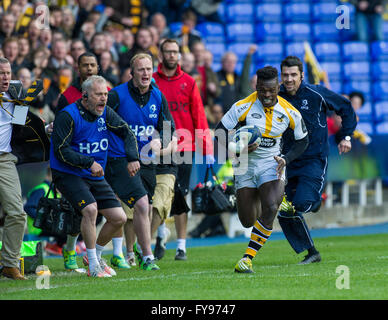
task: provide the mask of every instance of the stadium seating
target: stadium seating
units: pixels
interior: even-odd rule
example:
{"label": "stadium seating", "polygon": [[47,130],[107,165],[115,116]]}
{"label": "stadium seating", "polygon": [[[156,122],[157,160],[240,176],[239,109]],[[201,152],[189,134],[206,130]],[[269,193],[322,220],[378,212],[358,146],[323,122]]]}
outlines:
{"label": "stadium seating", "polygon": [[[253,44],[251,43],[232,43],[227,46],[227,50],[232,52],[236,54],[238,58],[238,59],[241,63],[245,58],[247,54],[249,47]],[[255,59],[256,58],[253,58],[253,62]]]}
{"label": "stadium seating", "polygon": [[356,60],[360,61],[365,61],[365,59],[368,59],[369,55],[369,46],[367,42],[349,41],[351,42],[346,42],[342,44],[343,59],[346,61],[356,61]]}
{"label": "stadium seating", "polygon": [[288,23],[283,25],[284,27],[284,36],[285,40],[290,42],[305,41],[310,41],[311,39],[311,29],[310,24],[306,23]]}
{"label": "stadium seating", "polygon": [[368,102],[365,102],[363,106],[357,112],[357,116],[359,117],[359,121],[369,122],[373,122],[374,120],[374,114],[373,110],[372,103]]}
{"label": "stadium seating", "polygon": [[384,101],[380,101],[375,103],[375,108],[374,106],[375,112],[375,120],[378,124],[378,122],[388,121],[388,100]]}
{"label": "stadium seating", "polygon": [[388,81],[376,81],[378,82],[373,82],[372,87],[372,94],[375,101],[388,100]]}
{"label": "stadium seating", "polygon": [[250,23],[231,23],[226,25],[226,36],[227,42],[231,43],[234,42],[254,42],[255,38],[254,31],[254,25]]}
{"label": "stadium seating", "polygon": [[388,60],[388,41],[376,41],[371,44],[371,56],[374,61]]}
{"label": "stadium seating", "polygon": [[287,22],[309,22],[310,20],[310,3],[308,2],[291,2],[284,5],[284,10],[283,8],[284,16],[284,21]]}
{"label": "stadium seating", "polygon": [[283,44],[280,42],[276,43],[272,42],[264,42],[266,43],[262,43],[258,44],[257,48],[257,52],[256,59],[257,57],[257,62],[266,61],[279,61],[283,59],[284,58],[283,51]]}
{"label": "stadium seating", "polygon": [[388,61],[377,61],[371,64],[372,70],[371,69],[372,75],[372,79],[375,80],[388,80]]}
{"label": "stadium seating", "polygon": [[330,80],[330,89],[335,92],[340,93],[342,93],[343,92],[342,87],[343,87],[342,85],[342,81],[334,81]]}
{"label": "stadium seating", "polygon": [[265,2],[263,3],[258,3],[256,6],[255,15],[256,21],[267,22],[282,22],[282,3]]}
{"label": "stadium seating", "polygon": [[349,94],[349,93],[353,91],[357,91],[361,92],[364,96],[367,101],[371,100],[371,86],[370,81],[355,81],[349,80],[351,81],[345,81],[344,85],[343,86],[343,93]]}
{"label": "stadium seating", "polygon": [[302,42],[292,42],[285,45],[285,55],[287,56],[291,55],[296,56],[300,58],[303,58],[304,54],[304,43]]}
{"label": "stadium seating", "polygon": [[374,133],[374,126],[373,122],[367,122],[361,121],[359,122],[358,123],[356,129],[360,130],[365,133],[369,135],[373,135]]}
{"label": "stadium seating", "polygon": [[321,68],[328,74],[329,80],[330,82],[335,81],[341,81],[342,79],[342,64],[339,62],[322,62],[324,63],[320,63]]}
{"label": "stadium seating", "polygon": [[323,2],[314,3],[312,9],[312,18],[314,22],[324,21],[329,22],[335,22],[338,16],[338,14],[336,11],[338,6],[337,2],[333,1],[321,1]]}
{"label": "stadium seating", "polygon": [[222,24],[211,22],[206,22],[200,24],[196,26],[196,28],[201,34],[201,35],[205,42],[210,42],[214,43],[215,42],[219,42],[223,43],[225,40],[224,29]]}
{"label": "stadium seating", "polygon": [[365,62],[345,62],[343,65],[343,76],[345,80],[363,80],[369,81],[370,79],[370,66],[369,62],[363,61]]}
{"label": "stadium seating", "polygon": [[255,29],[256,37],[256,41],[259,42],[267,42],[274,41],[279,42],[283,40],[283,27],[281,23],[267,22],[259,22],[258,24],[257,22]]}
{"label": "stadium seating", "polygon": [[314,46],[314,52],[319,62],[333,61],[337,62],[341,61],[341,49],[340,45],[336,42],[316,42]]}
{"label": "stadium seating", "polygon": [[375,128],[376,135],[377,134],[384,135],[388,135],[388,121],[383,122],[379,123],[378,123]]}
{"label": "stadium seating", "polygon": [[221,59],[224,53],[226,52],[226,48],[224,43],[206,43],[206,49],[213,53],[213,60],[217,62],[221,61]]}
{"label": "stadium seating", "polygon": [[227,23],[234,23],[238,22],[242,23],[247,22],[249,23],[253,21],[254,15],[254,4],[251,2],[236,2],[234,3],[230,3],[227,7],[225,12],[226,20]]}
{"label": "stadium seating", "polygon": [[332,22],[318,22],[313,25],[312,31],[313,35],[313,40],[316,41],[339,41],[341,36],[340,35],[339,29],[337,29],[335,24]]}

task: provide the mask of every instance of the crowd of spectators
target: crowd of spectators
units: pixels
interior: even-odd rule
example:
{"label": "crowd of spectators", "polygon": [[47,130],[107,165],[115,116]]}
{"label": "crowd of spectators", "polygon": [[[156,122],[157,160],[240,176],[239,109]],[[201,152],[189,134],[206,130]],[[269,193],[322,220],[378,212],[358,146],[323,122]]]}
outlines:
{"label": "crowd of spectators", "polygon": [[[206,5],[198,1],[150,1],[130,0],[109,2],[104,0],[48,1],[56,5],[47,5],[47,1],[36,1],[14,0],[7,5],[4,1],[0,11],[0,56],[6,58],[10,61],[13,73],[12,78],[23,82],[23,86],[26,90],[35,79],[42,79],[44,86],[43,94],[39,98],[30,108],[32,112],[39,115],[47,122],[53,122],[59,95],[77,79],[77,58],[87,50],[97,56],[99,65],[99,74],[103,76],[112,88],[131,79],[130,60],[136,53],[143,52],[149,53],[153,57],[155,70],[159,61],[159,45],[164,38],[175,38],[181,45],[181,61],[182,69],[194,77],[200,90],[210,127],[213,127],[222,114],[228,110],[230,103],[246,95],[242,87],[249,82],[250,59],[246,59],[241,77],[236,72],[236,57],[230,51],[224,56],[221,70],[212,70],[213,55],[207,48],[200,34],[194,29],[198,22],[204,20],[221,22],[217,14],[217,8],[221,1],[205,1]],[[169,27],[172,22],[181,22],[182,26],[179,30],[172,32]],[[250,50],[248,56],[254,52]]]}

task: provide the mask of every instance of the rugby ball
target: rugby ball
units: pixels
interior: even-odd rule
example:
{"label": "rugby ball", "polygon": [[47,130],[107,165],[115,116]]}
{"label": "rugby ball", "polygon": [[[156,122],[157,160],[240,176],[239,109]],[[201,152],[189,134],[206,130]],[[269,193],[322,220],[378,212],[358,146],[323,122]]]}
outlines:
{"label": "rugby ball", "polygon": [[256,143],[260,144],[261,140],[261,134],[260,130],[257,126],[253,125],[248,125],[242,127],[236,131],[228,145],[228,149],[233,152],[236,153],[241,153],[242,150],[246,147],[252,144]]}

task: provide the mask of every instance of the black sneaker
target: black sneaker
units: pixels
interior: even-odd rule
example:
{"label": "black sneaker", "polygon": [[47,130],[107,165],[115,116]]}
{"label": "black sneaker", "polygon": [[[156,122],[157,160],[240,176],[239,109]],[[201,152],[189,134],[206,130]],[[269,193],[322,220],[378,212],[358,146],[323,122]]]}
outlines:
{"label": "black sneaker", "polygon": [[297,264],[301,265],[313,263],[319,262],[321,261],[321,257],[318,251],[317,253],[310,255],[306,255],[304,259],[300,262]]}
{"label": "black sneaker", "polygon": [[175,260],[187,260],[187,257],[185,251],[184,251],[180,249],[178,249],[175,256]]}
{"label": "black sneaker", "polygon": [[157,237],[156,240],[156,242],[154,250],[154,256],[157,260],[161,260],[164,257],[166,248],[165,243],[164,245],[163,240],[161,237]]}

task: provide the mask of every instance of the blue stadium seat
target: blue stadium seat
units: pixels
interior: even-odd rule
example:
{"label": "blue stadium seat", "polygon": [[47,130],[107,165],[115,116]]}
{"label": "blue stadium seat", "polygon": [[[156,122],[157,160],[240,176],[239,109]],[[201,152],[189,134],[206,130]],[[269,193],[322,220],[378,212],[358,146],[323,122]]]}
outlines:
{"label": "blue stadium seat", "polygon": [[286,56],[290,56],[290,55],[299,57],[303,62],[304,54],[304,43],[302,42],[292,42],[285,45],[285,54]]}
{"label": "blue stadium seat", "polygon": [[222,21],[225,22],[226,20],[226,12],[225,14],[226,9],[226,5],[222,0],[220,4],[219,4],[217,12]]}
{"label": "blue stadium seat", "polygon": [[348,94],[352,92],[353,91],[358,91],[362,93],[367,101],[371,101],[371,86],[370,81],[346,81],[343,86],[343,93]]}
{"label": "blue stadium seat", "polygon": [[375,80],[388,80],[388,61],[376,61],[371,64],[372,66],[372,79]]}
{"label": "blue stadium seat", "polygon": [[309,22],[310,20],[310,3],[308,2],[291,2],[286,4],[285,3],[283,13],[285,23],[286,22]]}
{"label": "blue stadium seat", "polygon": [[269,3],[263,2],[265,3],[258,3],[256,6],[255,14],[256,21],[269,22],[282,22],[283,17],[282,16],[282,3]]}
{"label": "blue stadium seat", "polygon": [[388,39],[388,21],[384,21],[383,24],[383,29],[384,39]]}
{"label": "blue stadium seat", "polygon": [[354,41],[349,41],[351,42],[347,42],[343,43],[342,47],[343,51],[343,59],[346,61],[357,61],[361,60],[364,61],[365,59],[369,59],[369,47],[368,43],[364,42]]}
{"label": "blue stadium seat", "polygon": [[323,71],[324,69],[328,75],[328,76],[330,83],[333,81],[341,81],[342,79],[342,64],[339,62],[321,62],[320,65]]}
{"label": "blue stadium seat", "polygon": [[330,79],[330,89],[334,92],[339,93],[337,94],[342,94],[343,90],[342,89],[342,81],[331,81]]}
{"label": "blue stadium seat", "polygon": [[374,106],[375,114],[375,122],[377,122],[388,121],[388,100],[384,101],[380,101],[376,102]]}
{"label": "blue stadium seat", "polygon": [[365,102],[364,104],[356,113],[359,118],[359,121],[362,121],[373,122],[374,118],[374,114],[372,104],[371,102]]}
{"label": "blue stadium seat", "polygon": [[379,123],[375,126],[375,130],[376,134],[381,135],[388,135],[388,121],[383,122]]}
{"label": "blue stadium seat", "polygon": [[313,24],[313,37],[314,41],[339,41],[340,39],[340,34],[339,29],[336,28],[335,23],[331,22],[318,22]]}
{"label": "blue stadium seat", "polygon": [[213,22],[205,22],[196,26],[196,28],[201,34],[203,39],[207,42],[223,42],[225,41],[224,28],[222,24]]}
{"label": "blue stadium seat", "polygon": [[231,23],[226,25],[226,36],[227,42],[231,43],[234,42],[254,42],[255,38],[254,31],[254,25],[249,23]]}
{"label": "blue stadium seat", "polygon": [[182,28],[183,23],[181,22],[173,22],[169,24],[169,26],[171,34],[173,34]]}
{"label": "blue stadium seat", "polygon": [[229,3],[225,8],[226,10],[226,22],[229,23],[234,23],[238,22],[242,23],[247,22],[252,22],[254,18],[254,4],[250,2],[237,2],[233,3]]}
{"label": "blue stadium seat", "polygon": [[255,30],[256,36],[256,42],[272,41],[276,41],[278,42],[283,40],[283,28],[281,23],[267,22],[261,22],[256,24]]}
{"label": "blue stadium seat", "polygon": [[213,68],[211,69],[215,72],[218,72],[220,69],[221,71],[222,65],[220,61],[216,61],[214,60],[211,67]]}
{"label": "blue stadium seat", "polygon": [[213,53],[213,60],[217,62],[221,61],[221,59],[224,53],[226,52],[226,48],[224,43],[206,43],[206,49]]}
{"label": "blue stadium seat", "polygon": [[285,40],[290,42],[305,41],[309,41],[311,38],[311,31],[310,24],[306,23],[289,23],[283,25],[284,27],[284,36]]}
{"label": "blue stadium seat", "polygon": [[369,62],[363,61],[365,62],[347,62],[343,63],[343,74],[344,80],[365,80],[365,81],[370,79],[370,66]]}
{"label": "blue stadium seat", "polygon": [[373,122],[361,121],[357,123],[357,125],[356,129],[357,129],[367,134],[368,135],[373,135],[374,133],[374,126]]}
{"label": "blue stadium seat", "polygon": [[388,81],[377,81],[372,84],[372,93],[374,101],[388,100]]}
{"label": "blue stadium seat", "polygon": [[336,11],[338,4],[332,1],[324,1],[326,2],[321,2],[313,4],[312,9],[312,15],[313,21],[326,21],[335,22],[338,16],[338,14]]}
{"label": "blue stadium seat", "polygon": [[[241,74],[243,67],[243,61],[238,61],[236,64],[236,73],[241,75]],[[250,66],[250,77],[252,77],[255,73],[257,69],[255,68],[255,64],[252,63]]]}
{"label": "blue stadium seat", "polygon": [[282,60],[283,57],[284,59],[283,50],[283,44],[280,42],[275,43],[273,42],[268,42],[264,43],[259,43],[257,46],[257,50],[256,54],[257,62],[266,61],[278,61]]}
{"label": "blue stadium seat", "polygon": [[[232,43],[227,46],[227,51],[230,51],[236,54],[238,58],[238,61],[241,62],[244,60],[248,52],[249,47],[253,44],[251,43]],[[256,59],[255,56],[254,58],[253,56],[253,63]]]}
{"label": "blue stadium seat", "polygon": [[371,44],[371,53],[372,59],[376,61],[380,60],[388,60],[388,41],[376,41]]}
{"label": "blue stadium seat", "polygon": [[320,61],[337,61],[335,62],[341,61],[341,49],[340,45],[336,42],[316,42],[314,46],[314,52],[319,62]]}

